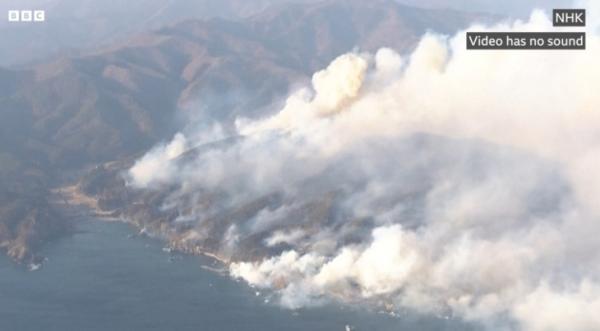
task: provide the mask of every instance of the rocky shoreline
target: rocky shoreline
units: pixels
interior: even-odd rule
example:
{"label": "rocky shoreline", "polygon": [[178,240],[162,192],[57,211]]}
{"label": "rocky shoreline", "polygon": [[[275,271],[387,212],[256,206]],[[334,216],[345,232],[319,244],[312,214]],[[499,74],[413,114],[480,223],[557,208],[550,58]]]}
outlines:
{"label": "rocky shoreline", "polygon": [[[167,228],[150,227],[143,223],[127,217],[126,212],[117,210],[103,210],[100,197],[85,194],[79,184],[59,188],[53,191],[60,202],[62,208],[71,220],[87,217],[91,217],[99,221],[110,222],[120,222],[127,223],[139,231],[136,235],[148,236],[163,241],[165,246],[163,250],[169,254],[176,253],[207,257],[213,261],[212,265],[218,265],[218,268],[212,267],[206,267],[209,271],[218,273],[229,277],[229,266],[236,261],[232,258],[204,248],[200,245],[192,242]],[[379,297],[377,301],[368,302],[368,306],[375,311],[395,317],[399,314],[398,310],[391,302]],[[349,296],[343,293],[331,293],[329,298],[344,304],[352,305],[364,303],[364,299]],[[31,272],[41,268],[45,259],[40,256],[34,261],[28,263],[27,267]],[[255,256],[254,260],[259,260],[265,256]],[[271,289],[276,292],[277,288]]]}
{"label": "rocky shoreline", "polygon": [[88,216],[101,221],[112,222],[122,222],[130,224],[139,230],[139,234],[157,238],[165,242],[167,248],[184,254],[205,256],[215,260],[225,265],[231,263],[230,259],[215,253],[204,250],[197,246],[191,245],[182,241],[175,237],[169,235],[165,232],[155,231],[146,227],[138,222],[130,220],[117,210],[103,210],[100,206],[99,199],[95,197],[85,194],[78,185],[71,185],[56,189],[54,192],[62,197],[65,206],[69,206],[72,211],[78,213],[78,217],[84,216]]}

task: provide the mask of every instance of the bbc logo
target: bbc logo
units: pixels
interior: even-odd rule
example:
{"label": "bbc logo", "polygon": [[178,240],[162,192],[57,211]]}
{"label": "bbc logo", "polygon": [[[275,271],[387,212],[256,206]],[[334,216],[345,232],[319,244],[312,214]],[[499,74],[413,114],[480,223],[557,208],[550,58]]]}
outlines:
{"label": "bbc logo", "polygon": [[45,10],[8,10],[8,22],[45,22]]}

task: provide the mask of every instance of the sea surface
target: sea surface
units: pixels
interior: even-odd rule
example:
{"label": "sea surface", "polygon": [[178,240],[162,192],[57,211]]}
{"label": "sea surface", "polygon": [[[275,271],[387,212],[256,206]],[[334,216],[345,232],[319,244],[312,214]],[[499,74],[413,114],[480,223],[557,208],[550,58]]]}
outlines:
{"label": "sea surface", "polygon": [[273,294],[258,292],[244,283],[205,268],[220,268],[209,258],[174,254],[164,251],[160,241],[132,235],[136,231],[126,224],[86,220],[78,224],[78,232],[48,245],[41,254],[49,258],[38,271],[30,271],[9,261],[6,257],[0,257],[0,330],[20,331],[35,330],[122,330],[126,331],[149,330],[310,330],[345,331],[347,325],[353,330],[439,331],[444,330],[474,330],[456,321],[415,316],[394,317],[387,315],[335,304],[293,311],[280,308]]}

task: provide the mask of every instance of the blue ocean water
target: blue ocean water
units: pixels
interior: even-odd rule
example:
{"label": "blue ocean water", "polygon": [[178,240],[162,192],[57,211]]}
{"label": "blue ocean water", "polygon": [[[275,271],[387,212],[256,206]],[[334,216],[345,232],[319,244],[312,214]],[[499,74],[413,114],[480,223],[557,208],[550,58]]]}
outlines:
{"label": "blue ocean water", "polygon": [[460,322],[420,316],[395,318],[387,315],[333,304],[321,307],[292,311],[280,308],[274,302],[265,303],[269,293],[256,294],[256,290],[203,267],[214,263],[209,258],[170,254],[163,251],[159,241],[130,235],[135,231],[125,224],[87,220],[80,222],[76,233],[49,245],[42,253],[48,260],[41,269],[31,272],[14,264],[4,257],[0,257],[0,330],[20,331],[35,330],[121,330],[125,331],[150,330],[309,330],[345,331],[347,324],[354,330],[417,330],[421,331],[460,330],[472,330]]}

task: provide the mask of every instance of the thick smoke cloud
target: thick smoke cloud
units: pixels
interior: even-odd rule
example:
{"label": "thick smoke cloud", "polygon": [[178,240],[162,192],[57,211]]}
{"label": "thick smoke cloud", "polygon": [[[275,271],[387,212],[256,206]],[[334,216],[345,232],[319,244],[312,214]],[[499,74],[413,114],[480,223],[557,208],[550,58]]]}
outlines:
{"label": "thick smoke cloud", "polygon": [[[586,51],[466,51],[464,32],[452,37],[425,35],[413,53],[406,57],[384,48],[373,55],[353,52],[342,56],[313,77],[312,86],[292,94],[281,111],[265,119],[237,119],[237,139],[200,147],[191,160],[178,158],[182,147],[199,145],[180,136],[168,145],[153,150],[131,169],[130,178],[136,187],[152,189],[167,184],[180,186],[174,198],[180,205],[195,200],[180,197],[219,192],[219,203],[192,209],[189,217],[198,223],[194,240],[202,237],[202,220],[222,209],[276,193],[281,197],[228,229],[222,239],[223,251],[232,252],[243,239],[263,233],[265,239],[255,244],[264,246],[271,255],[255,260],[233,261],[229,272],[255,286],[278,291],[283,305],[294,308],[334,299],[377,304],[384,301],[389,310],[408,310],[478,321],[495,330],[600,330],[600,241],[596,236],[600,229],[600,177],[595,170],[600,162],[600,38],[590,27]],[[471,30],[545,31],[552,28],[548,17],[536,11],[527,22],[512,22],[489,28],[476,27]]]}

